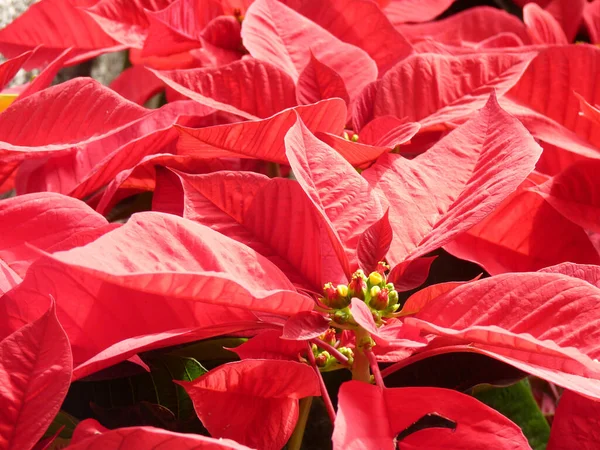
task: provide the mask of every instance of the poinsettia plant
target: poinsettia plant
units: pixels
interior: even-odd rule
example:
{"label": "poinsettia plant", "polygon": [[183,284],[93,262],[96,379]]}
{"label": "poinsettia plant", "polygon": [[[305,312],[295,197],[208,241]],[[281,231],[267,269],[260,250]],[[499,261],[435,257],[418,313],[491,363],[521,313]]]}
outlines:
{"label": "poinsettia plant", "polygon": [[[224,449],[592,449],[597,447],[600,404],[600,130],[600,0],[496,2],[505,9],[444,0],[39,0],[0,33],[0,173],[0,449],[142,449],[167,448]],[[107,86],[87,76],[55,82],[62,69],[119,51],[125,67]],[[36,68],[40,74],[24,85],[9,84],[19,70]]]}

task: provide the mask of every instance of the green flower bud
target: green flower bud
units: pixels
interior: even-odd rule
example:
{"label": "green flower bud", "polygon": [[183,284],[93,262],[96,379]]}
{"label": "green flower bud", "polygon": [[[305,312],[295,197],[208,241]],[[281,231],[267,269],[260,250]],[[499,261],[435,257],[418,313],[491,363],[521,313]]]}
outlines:
{"label": "green flower bud", "polygon": [[389,306],[393,306],[398,304],[399,298],[398,292],[394,290],[390,290],[388,296]]}
{"label": "green flower bud", "polygon": [[330,354],[326,351],[323,351],[316,356],[315,360],[318,367],[324,367],[327,363],[330,358],[331,358]]}

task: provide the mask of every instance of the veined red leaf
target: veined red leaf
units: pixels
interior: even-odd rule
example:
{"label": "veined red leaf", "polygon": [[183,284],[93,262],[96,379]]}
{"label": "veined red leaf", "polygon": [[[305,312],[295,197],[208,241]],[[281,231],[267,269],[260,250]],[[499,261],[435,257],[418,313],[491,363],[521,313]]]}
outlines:
{"label": "veined red leaf", "polygon": [[600,91],[596,91],[596,78],[600,65],[600,48],[584,44],[573,46],[554,46],[541,51],[525,72],[519,81],[505,96],[518,103],[546,116],[569,129],[596,147],[600,149],[600,127],[596,126],[586,118],[580,116],[580,106],[575,91],[592,104],[600,104]]}
{"label": "veined red leaf", "polygon": [[361,234],[384,214],[380,199],[369,185],[343,157],[313,135],[299,119],[285,136],[286,154],[295,176],[308,197],[322,216],[324,225],[329,229],[329,234],[337,255],[347,276],[358,267],[356,251]]}
{"label": "veined red leaf", "polygon": [[164,89],[163,83],[152,73],[142,66],[133,66],[126,69],[118,75],[116,79],[112,81],[109,87],[123,97],[137,104],[142,105],[157,93]]}
{"label": "veined red leaf", "polygon": [[41,73],[30,82],[28,83],[27,87],[20,92],[19,97],[19,101],[26,97],[49,87],[52,83],[58,73],[63,67],[71,56],[72,54],[72,48],[68,48],[60,54],[43,69]]}
{"label": "veined red leaf", "polygon": [[600,266],[596,265],[586,265],[567,262],[553,266],[544,268],[538,272],[557,273],[561,273],[576,278],[582,279],[599,288],[600,288]]}
{"label": "veined red leaf", "polygon": [[538,194],[522,189],[534,183],[528,182],[508,197],[485,219],[444,246],[447,251],[460,258],[476,262],[483,267],[491,274],[519,271],[533,271],[565,261],[571,261],[582,263],[600,264],[600,257],[586,233],[578,226],[563,216]]}
{"label": "veined red leaf", "polygon": [[[278,178],[270,180],[264,176],[247,172],[221,172],[197,176],[171,172],[171,176],[159,180],[154,208],[163,211],[178,212],[188,219],[194,220],[249,246],[273,262],[295,283],[317,291],[328,281],[342,282],[345,278],[343,267],[339,261],[330,238],[329,228],[323,223],[323,219],[297,182]],[[170,196],[164,201],[165,196],[159,191],[170,184],[175,184],[179,192]],[[281,214],[291,204],[295,205],[293,215]]]}
{"label": "veined red leaf", "polygon": [[597,445],[600,440],[600,402],[583,397],[571,391],[565,390],[561,396],[552,423],[550,438],[548,445],[548,450],[566,450],[574,448],[585,450],[593,450]]}
{"label": "veined red leaf", "polygon": [[583,17],[584,8],[587,2],[586,0],[575,0],[571,1],[559,0],[553,0],[545,6],[545,10],[551,14],[561,26],[565,33],[566,37],[569,42],[573,41],[580,27]]}
{"label": "veined red leaf", "polygon": [[426,281],[429,275],[430,267],[437,257],[436,255],[432,257],[423,257],[411,260],[405,261],[393,267],[388,277],[388,282],[393,283],[397,291],[402,292],[411,290],[420,286]]}
{"label": "veined red leaf", "polygon": [[120,131],[149,114],[151,111],[127,101],[96,81],[88,78],[76,78],[57,86],[54,86],[29,96],[15,103],[0,115],[0,134],[4,142],[0,142],[0,155],[10,155],[14,160],[32,155],[42,155],[60,151],[69,151],[72,147],[86,144]]}
{"label": "veined red leaf", "polygon": [[600,232],[600,190],[596,181],[597,175],[600,171],[600,159],[591,161],[583,161],[572,165],[564,171],[547,182],[530,189],[540,195],[555,209],[568,219],[585,229],[596,232]]}
{"label": "veined red leaf", "polygon": [[[492,91],[501,96],[515,85],[531,61],[535,57],[535,53],[489,53],[457,56],[448,56],[432,54],[414,55],[401,62],[393,68],[380,80],[373,106],[374,116],[392,115],[401,118],[407,117],[409,121],[420,122],[423,127],[451,121],[467,115],[483,106]],[[440,78],[446,80],[443,84],[439,85]]]}
{"label": "veined red leaf", "polygon": [[242,359],[258,359],[281,360],[287,360],[298,361],[298,354],[307,351],[307,346],[306,342],[281,339],[282,330],[267,330],[255,336],[246,342],[230,350],[238,355]]}
{"label": "veined red leaf", "polygon": [[289,75],[271,64],[252,59],[244,59],[219,68],[211,68],[168,71],[158,71],[150,69],[154,74],[168,86],[189,98],[207,106],[241,116],[247,119],[253,119],[269,117],[286,108],[293,107],[296,103],[294,82]]}
{"label": "veined red leaf", "polygon": [[284,136],[299,116],[307,127],[314,132],[324,132],[341,133],[346,119],[346,107],[343,101],[336,99],[330,99],[321,101],[312,105],[300,106],[284,110],[267,119],[195,129],[182,127],[177,127],[180,133],[180,137],[177,144],[178,154],[189,155],[199,158],[234,157],[254,158],[284,164],[288,163],[285,153]]}
{"label": "veined red leaf", "polygon": [[455,0],[427,0],[423,1],[417,0],[387,0],[382,7],[383,11],[390,21],[396,26],[400,24],[414,22],[427,22],[433,19],[445,11]]}
{"label": "veined red leaf", "polygon": [[105,218],[91,209],[84,203],[62,195],[51,193],[40,193],[14,197],[0,201],[0,233],[2,237],[0,244],[0,258],[15,272],[23,276],[32,262],[39,257],[39,252],[34,249],[48,250],[67,241],[74,235],[84,232],[91,232],[108,224]]}
{"label": "veined red leaf", "polygon": [[402,316],[410,315],[418,313],[420,310],[430,302],[434,300],[438,297],[468,282],[447,282],[445,283],[441,283],[428,286],[418,291],[409,297],[403,306],[400,312]]}
{"label": "veined red leaf", "polygon": [[[368,448],[377,448],[381,450],[431,448],[486,449],[490,450],[502,448],[519,449],[530,449],[527,440],[518,426],[496,411],[472,397],[450,389],[434,388],[393,388],[383,389],[369,384],[356,381],[350,381],[342,385],[339,395],[338,413],[335,422],[333,438],[334,450],[360,450]],[[431,415],[443,418],[448,423],[448,427],[438,427],[424,428],[404,436],[403,432],[423,418]]]}
{"label": "veined red leaf", "polygon": [[600,317],[593,306],[600,298],[600,289],[583,280],[556,273],[538,273],[505,274],[462,285],[428,303],[412,318],[405,319],[407,323],[421,328],[426,332],[452,339],[453,343],[468,342],[471,347],[549,381],[595,398],[600,398],[600,364],[592,360],[600,354],[597,337],[597,325]]}
{"label": "veined red leaf", "polygon": [[298,419],[299,410],[298,399],[309,396],[320,396],[320,389],[316,374],[310,366],[298,362],[279,360],[246,360],[223,365],[190,382],[176,382],[186,389],[192,400],[197,414],[204,425],[213,436],[232,439],[255,448],[270,450],[278,450],[283,447],[289,438]]}
{"label": "veined red leaf", "polygon": [[[309,0],[289,1],[284,2],[318,25],[324,28],[339,39],[362,49],[377,63],[380,77],[395,64],[412,53],[412,47],[400,32],[395,29],[389,19],[374,2],[361,0],[333,0],[317,2]],[[423,6],[422,1],[420,6],[412,11],[422,11]]]}
{"label": "veined red leaf", "polygon": [[583,19],[589,34],[591,42],[595,44],[600,43],[600,0],[596,0],[587,3],[584,8]]}
{"label": "veined red leaf", "polygon": [[389,249],[393,239],[393,232],[389,220],[389,208],[382,217],[372,224],[360,235],[357,247],[357,255],[360,267],[366,273],[370,273],[376,269],[378,262],[383,261]]}
{"label": "veined red leaf", "polygon": [[100,0],[91,7],[84,9],[89,15],[100,27],[104,32],[118,42],[129,47],[142,48],[148,33],[149,23],[144,10],[155,11],[168,7],[172,0]]}
{"label": "veined red leaf", "polygon": [[386,196],[394,239],[388,255],[388,261],[394,265],[407,259],[425,254],[451,241],[454,237],[482,220],[523,181],[532,170],[542,150],[518,121],[500,108],[493,95],[485,107],[474,117],[441,140],[425,153],[411,160],[392,154],[383,155],[372,167],[363,172],[364,179]]}
{"label": "veined red leaf", "polygon": [[569,43],[565,34],[561,26],[551,14],[543,9],[538,5],[534,3],[528,3],[523,10],[523,18],[533,43],[541,45],[547,44],[558,45],[563,45]]}
{"label": "veined red leaf", "polygon": [[[154,450],[161,447],[169,447],[174,446],[178,449],[185,450],[250,450],[249,448],[228,439],[216,439],[195,434],[183,433],[178,433],[158,428],[148,427],[139,427],[121,428],[110,430],[104,428],[91,418],[79,423],[75,431],[79,435],[77,440],[68,447],[74,450],[91,450],[100,448],[106,450],[121,450],[132,446],[140,450]],[[84,427],[88,427],[85,433],[79,430]],[[91,426],[89,422],[96,422]]]}
{"label": "veined red leaf", "polygon": [[59,410],[70,385],[72,369],[72,357],[68,338],[57,319],[54,300],[49,310],[37,320],[16,331],[0,342],[0,380],[2,387],[0,398],[3,406],[0,412],[0,447],[8,449],[24,449],[32,448],[50,424]]}
{"label": "veined red leaf", "polygon": [[329,320],[321,313],[314,311],[303,311],[289,318],[286,322],[283,328],[283,332],[281,338],[287,340],[297,340],[306,341],[315,338],[324,333],[329,329]]}
{"label": "veined red leaf", "polygon": [[320,61],[324,62],[343,79],[351,100],[370,82],[377,78],[377,66],[367,53],[359,48],[343,42],[327,31],[285,5],[275,0],[257,0],[252,3],[245,16],[242,29],[242,37],[244,45],[253,57],[271,63],[287,73],[296,82],[309,61],[311,53]]}
{"label": "veined red leaf", "polygon": [[328,66],[320,61],[311,53],[308,63],[298,77],[297,90],[297,94],[298,104],[305,104],[314,103],[324,99],[339,97],[348,104],[350,103],[348,92],[343,80],[340,75]]}
{"label": "veined red leaf", "polygon": [[73,5],[69,1],[57,0],[42,0],[32,5],[19,17],[0,31],[0,52],[8,57],[12,57],[43,44],[27,62],[24,67],[28,70],[41,66],[53,60],[67,48],[74,48],[69,64],[73,64],[106,52],[118,50],[122,48],[119,44],[103,32],[99,26],[83,11]]}
{"label": "veined red leaf", "polygon": [[516,17],[502,10],[485,6],[468,9],[444,19],[421,24],[400,26],[399,30],[413,43],[429,38],[444,44],[460,45],[464,42],[478,43],[504,32],[512,32],[526,44],[530,42],[525,25]]}
{"label": "veined red leaf", "polygon": [[282,272],[265,258],[250,249],[203,226],[175,216],[155,213],[141,213],[134,216],[124,225],[82,247],[41,257],[31,266],[23,282],[3,298],[0,331],[11,330],[39,315],[49,293],[57,300],[58,314],[72,344],[75,362],[81,364],[116,343],[135,337],[182,329],[212,327],[225,324],[232,327],[238,323],[256,323],[257,319],[251,311],[256,305],[256,311],[268,311],[284,316],[313,308],[313,299],[297,293]]}

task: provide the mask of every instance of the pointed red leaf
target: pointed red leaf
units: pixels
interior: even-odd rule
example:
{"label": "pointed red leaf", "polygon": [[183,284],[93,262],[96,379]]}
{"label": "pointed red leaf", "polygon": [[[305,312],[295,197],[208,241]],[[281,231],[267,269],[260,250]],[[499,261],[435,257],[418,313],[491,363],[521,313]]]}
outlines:
{"label": "pointed red leaf", "polygon": [[587,118],[596,124],[600,126],[600,109],[592,105],[585,100],[581,95],[574,91],[574,95],[578,98],[580,105],[581,113]]}
{"label": "pointed red leaf", "polygon": [[286,152],[290,164],[296,178],[323,218],[323,222],[329,229],[329,234],[337,255],[348,276],[351,269],[358,264],[356,250],[360,236],[368,227],[383,215],[380,199],[372,190],[369,185],[343,157],[313,135],[299,119],[285,136]]}
{"label": "pointed red leaf", "polygon": [[362,174],[373,187],[382,191],[388,199],[390,220],[394,235],[394,240],[388,254],[388,261],[394,265],[408,258],[423,255],[447,243],[461,232],[467,230],[482,220],[506,197],[520,184],[531,171],[540,155],[541,149],[518,121],[503,111],[492,96],[485,107],[466,123],[445,137],[425,153],[409,161],[399,155],[385,154],[374,165]]}
{"label": "pointed red leaf", "polygon": [[14,159],[23,158],[29,155],[42,155],[59,151],[67,151],[73,147],[86,144],[118,132],[152,112],[127,101],[96,81],[88,78],[76,78],[60,85],[51,87],[16,102],[0,115],[0,134],[3,142],[0,142],[0,155],[9,155]]}
{"label": "pointed red leaf", "polygon": [[[361,0],[333,0],[316,2],[309,0],[293,1],[283,1],[301,14],[327,30],[339,39],[362,49],[377,63],[380,77],[396,63],[412,53],[412,47],[400,32],[395,29],[386,16],[374,2]],[[422,4],[414,10],[422,10]]]}
{"label": "pointed red leaf", "polygon": [[200,158],[235,157],[255,158],[282,164],[287,164],[287,158],[285,154],[284,136],[299,116],[308,128],[314,132],[325,132],[340,133],[343,128],[346,117],[346,105],[338,99],[329,99],[314,104],[287,109],[267,119],[197,129],[182,127],[177,127],[180,133],[180,137],[177,144],[178,154],[189,155]]}
{"label": "pointed red leaf", "polygon": [[0,342],[0,383],[2,387],[0,398],[2,405],[0,412],[0,447],[8,449],[19,449],[32,448],[50,424],[59,410],[70,385],[72,369],[72,357],[68,339],[56,316],[55,305],[53,301],[49,310],[40,318],[13,333]]}
{"label": "pointed red leaf", "polygon": [[91,209],[84,203],[66,196],[50,193],[40,193],[15,197],[0,201],[0,234],[3,238],[0,242],[0,259],[6,263],[17,273],[23,276],[32,262],[40,256],[36,249],[46,250],[58,246],[67,241],[74,235],[84,232],[91,232],[108,224],[105,218]]}
{"label": "pointed red leaf", "polygon": [[116,41],[129,47],[133,47],[142,48],[145,40],[148,35],[149,22],[144,10],[155,11],[168,7],[172,0],[101,0],[85,10],[94,21],[99,25],[102,30]]}
{"label": "pointed red leaf", "polygon": [[572,165],[564,171],[547,182],[531,189],[540,195],[554,208],[564,216],[576,224],[587,230],[600,232],[600,189],[597,182],[597,175],[600,170],[600,160],[578,162]]}
{"label": "pointed red leaf", "polygon": [[440,43],[460,46],[465,42],[478,43],[504,32],[510,32],[519,37],[525,44],[530,42],[525,25],[516,17],[500,9],[485,6],[481,6],[468,9],[441,20],[420,24],[399,26],[400,31],[412,42],[420,41],[429,38]]}
{"label": "pointed red leaf", "polygon": [[568,44],[567,38],[561,26],[551,14],[534,3],[528,3],[523,10],[523,19],[527,27],[533,43],[542,45],[547,44],[559,45]]}
{"label": "pointed red leaf", "polygon": [[246,59],[218,68],[195,69],[171,71],[160,71],[150,70],[168,86],[187,97],[207,106],[241,116],[247,119],[266,118],[286,108],[296,105],[294,81],[284,72],[270,64],[252,59]]}
{"label": "pointed red leaf", "polygon": [[24,90],[19,93],[19,101],[26,97],[49,87],[53,82],[57,74],[64,66],[73,53],[73,48],[68,48],[60,54],[43,69],[41,73],[30,82]]}
{"label": "pointed red leaf", "polygon": [[257,335],[241,345],[229,350],[234,352],[242,359],[261,359],[298,361],[298,354],[307,351],[307,346],[306,342],[281,339],[282,334],[282,330],[267,330]]}
{"label": "pointed red leaf", "polygon": [[360,235],[357,247],[357,255],[360,267],[368,274],[376,269],[378,262],[383,261],[389,249],[393,239],[393,232],[389,220],[389,208],[382,217],[371,225]]}
{"label": "pointed red leaf", "polygon": [[[571,261],[582,263],[600,264],[600,257],[585,231],[563,216],[538,194],[521,188],[508,197],[485,219],[444,246],[447,251],[460,258],[476,262],[492,274],[519,271],[533,271],[565,261]],[[523,186],[532,186],[529,181]]]}
{"label": "pointed red leaf", "polygon": [[406,323],[422,328],[426,332],[452,339],[454,343],[467,342],[470,347],[558,385],[600,399],[600,365],[592,359],[600,355],[597,337],[600,314],[593,305],[600,299],[600,289],[583,280],[556,273],[512,273],[492,277],[460,286],[429,303],[418,312],[415,317],[405,319]]}
{"label": "pointed red leaf", "polygon": [[308,396],[320,396],[320,388],[314,371],[310,366],[293,361],[259,360],[246,360],[238,362],[225,364],[190,382],[178,382],[191,397],[197,414],[212,436],[232,439],[255,448],[270,450],[278,450],[283,447],[289,438],[297,421],[299,412],[298,399]]}
{"label": "pointed red leaf", "polygon": [[298,77],[297,90],[297,98],[299,104],[306,104],[318,102],[320,100],[331,98],[340,98],[349,104],[350,100],[343,80],[340,75],[328,66],[320,61],[311,53],[309,61]]}
{"label": "pointed red leaf", "polygon": [[282,339],[289,340],[302,340],[304,341],[315,338],[322,334],[329,329],[329,321],[323,314],[313,311],[303,311],[289,318],[286,322],[283,329]]}
{"label": "pointed red leaf", "polygon": [[317,58],[341,76],[351,99],[358,95],[364,86],[377,78],[377,66],[367,53],[359,48],[345,43],[294,10],[275,0],[257,0],[252,3],[245,16],[242,29],[242,37],[244,45],[253,57],[271,63],[287,73],[296,82],[309,61],[311,53]]}
{"label": "pointed red leaf", "polygon": [[587,3],[584,8],[583,20],[588,31],[589,36],[592,43],[596,44],[600,43],[600,0],[595,0]]}
{"label": "pointed red leaf", "polygon": [[33,52],[31,51],[27,51],[19,55],[0,64],[0,91],[4,89],[10,82],[25,63],[29,59]]}
{"label": "pointed red leaf", "polygon": [[597,447],[597,444],[600,440],[600,402],[583,397],[573,392],[566,390],[561,396],[552,423],[550,438],[547,449],[550,450],[566,450],[574,448],[585,450],[592,450]]}
{"label": "pointed red leaf", "polygon": [[409,22],[428,22],[445,11],[455,0],[388,0],[382,5],[383,11],[390,21],[395,25]]}
{"label": "pointed red leaf", "polygon": [[[103,427],[92,419],[87,419],[77,425],[72,443],[69,448],[75,450],[91,450],[95,449],[112,450],[123,450],[133,447],[137,450],[154,450],[158,448],[175,448],[183,450],[250,450],[249,448],[228,439],[216,439],[195,434],[179,433],[152,427],[134,427],[109,430]],[[77,433],[77,440],[74,439]]]}
{"label": "pointed red leaf", "polygon": [[[410,121],[419,121],[424,126],[447,122],[468,115],[484,105],[493,90],[500,97],[517,82],[535,55],[535,53],[488,53],[457,56],[427,54],[411,56],[394,67],[380,80],[374,103],[374,116],[392,115],[401,118],[406,118]],[[440,79],[446,80],[443,84],[439,84]]]}
{"label": "pointed red leaf", "polygon": [[400,312],[404,316],[418,313],[422,308],[432,301],[444,294],[468,282],[447,282],[432,285],[424,288],[411,295],[404,304]]}
{"label": "pointed red leaf", "polygon": [[38,67],[53,60],[67,48],[74,48],[70,63],[79,62],[106,52],[118,50],[122,48],[119,44],[103,32],[99,26],[82,10],[73,5],[71,1],[55,0],[43,0],[33,4],[19,17],[0,31],[0,52],[8,57],[13,57],[27,50],[43,45],[24,65],[27,70]]}
{"label": "pointed red leaf", "polygon": [[[333,437],[334,450],[360,450],[368,448],[387,450],[398,448],[425,448],[432,449],[437,448],[486,449],[490,450],[502,448],[519,449],[530,449],[527,440],[518,426],[496,411],[472,397],[453,390],[438,388],[403,388],[383,389],[369,384],[356,381],[350,381],[342,385],[339,395],[338,413],[336,418]],[[435,415],[446,419],[452,427],[436,427],[421,429],[395,441],[398,435],[427,415]]]}
{"label": "pointed red leaf", "polygon": [[118,75],[116,79],[112,81],[109,87],[128,100],[138,104],[142,105],[157,93],[164,89],[163,83],[152,73],[142,66],[133,66],[126,69]]}
{"label": "pointed red leaf", "polygon": [[56,297],[59,316],[73,346],[75,359],[78,365],[117,342],[134,337],[184,328],[203,327],[256,320],[251,310],[270,312],[284,316],[313,308],[314,300],[296,292],[289,280],[269,261],[249,248],[201,225],[170,215],[149,212],[136,214],[124,225],[81,247],[40,258],[30,268],[23,282],[0,303],[5,311],[0,322],[0,330],[11,329],[37,315],[48,294]]}
{"label": "pointed red leaf", "polygon": [[394,267],[388,276],[388,282],[392,282],[395,286],[396,290],[400,292],[411,290],[420,286],[426,281],[429,275],[430,267],[437,257],[436,255],[432,257],[423,257],[402,262]]}
{"label": "pointed red leaf", "polygon": [[[314,290],[320,290],[323,284],[330,281],[341,282],[345,280],[343,268],[338,260],[322,217],[296,182],[278,178],[270,180],[266,176],[245,172],[221,172],[196,176],[171,172],[171,176],[159,180],[157,198],[162,199],[166,197],[160,193],[161,185],[175,184],[180,193],[166,202],[157,200],[153,204],[154,209],[171,212],[181,211],[184,217],[196,221],[249,246],[272,261],[294,282]],[[291,216],[280,212],[289,210],[289,204],[294,204],[294,212]]]}
{"label": "pointed red leaf", "polygon": [[507,97],[516,102],[546,116],[575,133],[582,138],[596,147],[600,149],[600,127],[595,126],[587,118],[580,115],[580,107],[576,92],[585,98],[591,105],[600,103],[600,91],[596,90],[596,79],[600,64],[600,49],[587,45],[552,46],[544,50],[535,58],[516,85],[507,93]]}
{"label": "pointed red leaf", "polygon": [[571,42],[575,39],[577,33],[580,27],[583,17],[584,8],[587,2],[586,0],[553,0],[545,6],[545,10],[551,14],[561,26],[564,31],[568,41]]}

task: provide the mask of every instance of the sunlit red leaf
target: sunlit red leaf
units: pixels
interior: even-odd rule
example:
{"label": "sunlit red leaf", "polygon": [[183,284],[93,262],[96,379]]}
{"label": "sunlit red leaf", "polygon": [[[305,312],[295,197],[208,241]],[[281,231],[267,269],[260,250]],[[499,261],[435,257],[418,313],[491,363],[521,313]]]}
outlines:
{"label": "sunlit red leaf", "polygon": [[39,252],[35,249],[48,250],[67,242],[74,235],[79,233],[90,232],[107,225],[106,219],[95,212],[84,203],[62,195],[50,193],[41,193],[20,196],[0,201],[0,233],[2,237],[0,244],[0,259],[6,263],[17,273],[23,276],[33,261],[39,257]]}
{"label": "sunlit red leaf", "polygon": [[178,127],[180,137],[177,144],[178,154],[189,155],[199,158],[234,157],[254,158],[284,164],[288,163],[285,153],[284,136],[296,121],[299,116],[307,127],[314,132],[323,132],[340,133],[343,128],[346,117],[346,105],[338,99],[330,99],[313,104],[287,109],[267,119],[195,129],[182,127]]}
{"label": "sunlit red leaf", "polygon": [[568,41],[572,43],[580,27],[583,17],[584,8],[587,2],[586,0],[553,0],[545,6],[545,10],[551,14],[561,26],[564,31]]}
{"label": "sunlit red leaf", "polygon": [[[154,450],[161,447],[169,447],[174,446],[178,449],[187,450],[250,450],[249,448],[230,440],[213,438],[195,434],[179,433],[151,427],[134,427],[109,430],[101,426],[94,419],[88,419],[79,423],[75,431],[78,438],[69,448],[75,450],[91,450],[100,448],[106,450],[123,450],[134,447],[140,450]],[[79,429],[86,427],[85,432]],[[93,425],[88,422],[95,422]]]}
{"label": "sunlit red leaf", "polygon": [[294,106],[296,102],[295,88],[294,83],[290,76],[273,65],[253,59],[247,59],[217,68],[195,69],[171,71],[151,71],[164,83],[178,92],[204,105],[249,119],[265,118],[271,116],[284,109]]}
{"label": "sunlit red leaf", "polygon": [[376,268],[379,261],[383,261],[389,249],[393,239],[393,232],[389,220],[389,210],[386,210],[385,214],[377,221],[373,223],[360,235],[357,247],[357,254],[359,265],[366,273],[370,273]]}
{"label": "sunlit red leaf", "polygon": [[8,266],[4,261],[0,259],[0,296],[9,291],[17,285],[22,281],[21,277]]}
{"label": "sunlit red leaf", "polygon": [[313,311],[303,311],[289,318],[286,322],[283,329],[282,339],[291,340],[304,340],[304,341],[315,338],[322,334],[329,329],[329,321],[323,314]]}
{"label": "sunlit red leaf", "polygon": [[382,156],[377,163],[363,173],[366,180],[386,196],[394,239],[387,259],[394,265],[408,258],[423,255],[445,244],[461,232],[467,230],[483,219],[523,181],[533,168],[540,154],[541,149],[518,121],[503,111],[492,96],[485,107],[466,123],[445,137],[425,153],[412,160],[407,160],[399,155],[387,154]]}
{"label": "sunlit red leaf", "polygon": [[596,265],[587,265],[567,262],[545,268],[540,270],[540,272],[555,273],[561,273],[576,278],[584,280],[600,288],[600,266]]}
{"label": "sunlit red leaf", "polygon": [[[472,397],[453,390],[437,388],[399,388],[383,389],[369,384],[356,381],[351,381],[343,384],[340,390],[338,412],[335,423],[333,441],[335,450],[360,450],[368,448],[377,448],[381,450],[429,448],[494,449],[502,448],[521,449],[530,449],[527,440],[518,426],[496,411]],[[428,414],[440,416],[449,422],[448,427],[436,427],[421,429],[406,436],[400,436],[396,445],[396,438],[404,431]]]}
{"label": "sunlit red leaf", "polygon": [[33,52],[34,51],[27,51],[19,55],[0,64],[0,92],[10,82],[25,63],[29,59]]}
{"label": "sunlit red leaf", "polygon": [[241,359],[278,359],[298,361],[298,354],[307,351],[307,346],[306,342],[281,339],[282,330],[267,330],[255,336],[243,344],[232,349]]}
{"label": "sunlit red leaf", "polygon": [[437,257],[436,255],[432,257],[423,257],[412,260],[405,261],[395,266],[388,276],[388,282],[392,282],[394,284],[397,291],[401,292],[410,290],[420,286],[426,281],[429,275],[430,267]]}
{"label": "sunlit red leaf", "polygon": [[54,0],[42,0],[31,5],[26,12],[0,31],[0,52],[9,57],[13,57],[38,46],[43,45],[25,64],[25,68],[29,70],[43,65],[53,60],[67,48],[74,48],[70,63],[75,63],[98,55],[102,53],[121,49],[118,43],[111,38],[82,10],[72,5],[70,1]]}
{"label": "sunlit red leaf", "polygon": [[356,252],[360,236],[373,223],[383,216],[383,210],[380,199],[369,185],[343,157],[313,135],[299,119],[285,136],[286,152],[290,164],[296,178],[323,218],[323,223],[327,226],[338,257],[348,276],[351,269],[356,268],[358,262]]}
{"label": "sunlit red leaf", "polygon": [[125,98],[137,104],[142,105],[154,95],[162,90],[164,87],[163,83],[143,66],[133,66],[124,70],[116,79],[112,81],[109,87]]}
{"label": "sunlit red leaf", "polygon": [[534,3],[528,3],[523,10],[523,18],[528,30],[534,44],[553,44],[557,45],[568,44],[568,41],[561,26],[551,14]]}
{"label": "sunlit red leaf", "polygon": [[309,61],[311,53],[342,77],[351,99],[357,95],[363,87],[377,78],[377,66],[367,53],[359,48],[345,43],[300,14],[275,0],[257,0],[252,3],[245,16],[242,29],[242,38],[245,46],[253,57],[271,63],[287,73],[296,82]]}
{"label": "sunlit red leaf", "polygon": [[337,97],[349,104],[349,97],[343,80],[340,75],[325,64],[320,61],[311,54],[307,65],[299,75],[297,89],[297,99],[300,104],[305,104],[318,102],[319,100]]}
{"label": "sunlit red leaf", "polygon": [[2,387],[0,398],[3,406],[0,412],[0,446],[7,449],[30,449],[43,434],[58,412],[67,393],[71,379],[72,359],[69,341],[56,316],[54,301],[52,306],[37,320],[16,331],[0,342],[0,379]]}
{"label": "sunlit red leaf", "polygon": [[426,22],[431,20],[445,11],[455,0],[428,0],[424,1],[418,0],[388,0],[383,2],[382,8],[384,13],[394,25],[413,22]]}
{"label": "sunlit red leaf", "polygon": [[221,366],[190,382],[179,382],[191,397],[197,414],[212,436],[232,439],[255,448],[278,450],[284,446],[291,434],[297,421],[299,412],[298,399],[308,396],[320,396],[320,388],[315,374],[310,366],[296,362],[280,360],[246,360]]}
{"label": "sunlit red leaf", "polygon": [[[407,117],[409,121],[421,122],[423,126],[447,122],[469,114],[484,105],[491,92],[495,91],[499,97],[516,84],[536,53],[488,53],[457,56],[450,56],[427,54],[411,56],[392,68],[379,82],[374,101],[373,112],[375,117],[388,115],[392,115],[402,119]],[[445,83],[439,83],[442,78]]]}

